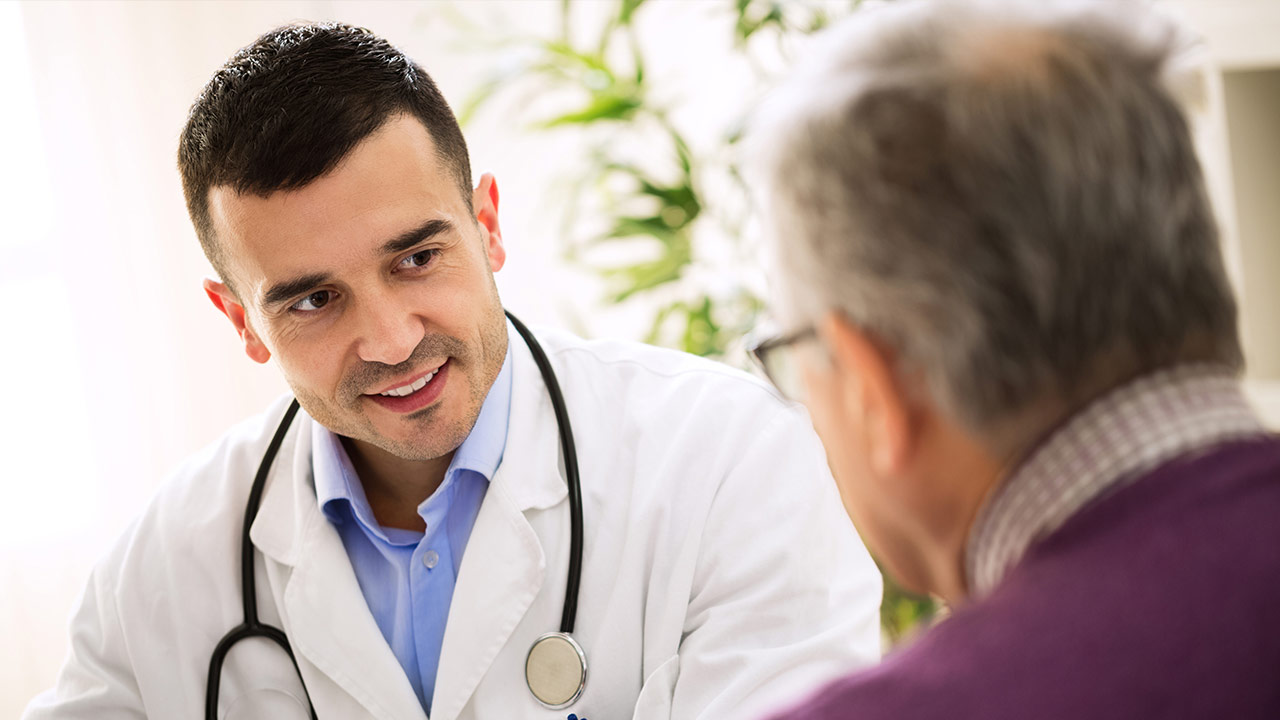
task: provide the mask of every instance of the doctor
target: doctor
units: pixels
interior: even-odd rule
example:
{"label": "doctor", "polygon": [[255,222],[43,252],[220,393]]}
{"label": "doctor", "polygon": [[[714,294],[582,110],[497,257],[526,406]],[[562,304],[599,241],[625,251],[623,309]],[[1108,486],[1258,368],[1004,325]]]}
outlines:
{"label": "doctor", "polygon": [[[444,99],[421,67],[366,30],[334,24],[285,27],[262,36],[219,70],[195,102],[180,141],[179,162],[192,223],[220,279],[204,286],[255,362],[277,361],[302,409],[288,422],[286,397],[184,464],[95,570],[71,625],[72,652],[53,689],[31,703],[27,718],[186,718],[211,717],[430,718],[716,718],[755,714],[878,656],[879,575],[841,514],[820,446],[804,415],[748,376],[680,353],[540,331],[527,342],[506,319],[492,277],[505,260],[494,177],[484,174],[473,189],[464,139]],[[211,663],[220,643],[251,614],[279,637],[247,636]],[[567,628],[572,639],[553,648],[550,662],[531,650],[540,637]],[[553,404],[557,379],[567,418]],[[580,503],[573,499],[575,463],[580,477]],[[574,510],[583,516],[576,543]]]}

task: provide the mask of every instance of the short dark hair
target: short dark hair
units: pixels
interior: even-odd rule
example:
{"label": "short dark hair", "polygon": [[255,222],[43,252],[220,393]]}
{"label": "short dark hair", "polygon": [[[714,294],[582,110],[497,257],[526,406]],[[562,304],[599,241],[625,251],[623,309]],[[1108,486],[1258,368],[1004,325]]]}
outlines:
{"label": "short dark hair", "polygon": [[265,197],[273,192],[301,188],[332,170],[358,144],[381,127],[394,114],[405,113],[417,118],[427,128],[440,156],[455,177],[465,202],[470,207],[471,179],[469,155],[457,120],[429,75],[401,51],[367,29],[339,23],[288,25],[269,31],[231,57],[212,77],[192,105],[179,141],[178,162],[189,214],[207,258],[225,282],[229,282],[224,256],[211,226],[208,193],[218,185]]}

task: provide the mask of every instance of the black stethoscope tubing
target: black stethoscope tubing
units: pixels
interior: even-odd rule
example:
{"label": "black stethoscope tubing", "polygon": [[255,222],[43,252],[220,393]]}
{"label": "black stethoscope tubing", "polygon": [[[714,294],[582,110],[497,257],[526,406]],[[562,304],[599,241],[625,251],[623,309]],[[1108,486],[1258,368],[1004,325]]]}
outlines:
{"label": "black stethoscope tubing", "polygon": [[[270,468],[299,409],[299,403],[295,398],[288,407],[265,452],[254,479],[246,506],[241,539],[241,580],[242,600],[245,620],[222,637],[211,655],[206,697],[205,720],[216,720],[221,670],[228,652],[236,643],[249,638],[259,637],[271,640],[286,652],[306,693],[311,719],[316,720],[317,716],[286,634],[280,629],[260,622],[257,611],[254,554],[250,531],[258,513]],[[571,521],[571,543],[566,593],[560,628],[560,633],[571,634],[574,629],[581,576],[583,545],[582,499],[575,443],[563,395],[550,361],[530,330],[510,312],[505,312],[507,317],[528,346],[547,388],[556,418],[567,479]]]}
{"label": "black stethoscope tubing", "polygon": [[[260,464],[247,502],[241,540],[241,587],[245,621],[227,633],[218,643],[211,657],[207,686],[205,716],[207,720],[216,720],[221,671],[226,655],[235,644],[243,640],[256,637],[265,638],[274,642],[286,652],[301,682],[301,674],[287,637],[282,630],[260,622],[257,611],[256,590],[253,557],[254,550],[250,536],[250,530],[258,512],[270,467],[299,408],[296,397],[290,404],[267,449]],[[312,720],[318,719],[303,681]]]}
{"label": "black stethoscope tubing", "polygon": [[575,441],[563,395],[556,375],[544,351],[529,329],[510,312],[506,312],[507,317],[526,343],[542,376],[556,417],[567,481],[571,522],[571,541],[565,600],[559,632],[571,635],[575,625],[581,573],[584,538],[581,488]]}

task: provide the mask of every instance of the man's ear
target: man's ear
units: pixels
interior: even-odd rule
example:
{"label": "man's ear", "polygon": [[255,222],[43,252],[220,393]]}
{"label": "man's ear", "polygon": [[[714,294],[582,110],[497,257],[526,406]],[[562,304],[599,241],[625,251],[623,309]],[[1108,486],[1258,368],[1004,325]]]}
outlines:
{"label": "man's ear", "polygon": [[506,255],[501,233],[498,215],[499,193],[495,178],[491,173],[483,173],[473,193],[472,202],[478,224],[484,236],[485,248],[492,272],[498,272],[505,263]]}
{"label": "man's ear", "polygon": [[221,282],[206,278],[203,282],[203,287],[207,295],[216,308],[230,320],[243,343],[248,357],[258,363],[265,363],[271,358],[271,353],[249,325],[244,308],[232,292]]}
{"label": "man's ear", "polygon": [[819,325],[819,332],[830,350],[833,366],[840,376],[839,391],[845,395],[841,400],[853,412],[861,414],[866,434],[866,447],[870,449],[869,464],[879,476],[892,476],[903,470],[907,463],[915,438],[911,404],[895,370],[891,355],[871,336],[850,322],[842,313],[828,312]]}

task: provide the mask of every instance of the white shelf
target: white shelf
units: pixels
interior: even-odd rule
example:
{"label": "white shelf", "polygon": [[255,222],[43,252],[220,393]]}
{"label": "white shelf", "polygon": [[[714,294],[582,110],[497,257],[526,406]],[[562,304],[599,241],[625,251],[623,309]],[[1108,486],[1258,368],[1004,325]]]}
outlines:
{"label": "white shelf", "polygon": [[1240,301],[1242,337],[1248,362],[1250,393],[1273,426],[1280,426],[1280,284],[1280,206],[1274,198],[1280,197],[1280,0],[1162,0],[1162,4],[1204,39],[1203,94],[1191,103],[1198,150],[1219,224],[1227,267]]}
{"label": "white shelf", "polygon": [[1223,70],[1236,70],[1280,66],[1280,4],[1280,0],[1166,0],[1165,4],[1199,33],[1206,41],[1215,65]]}

